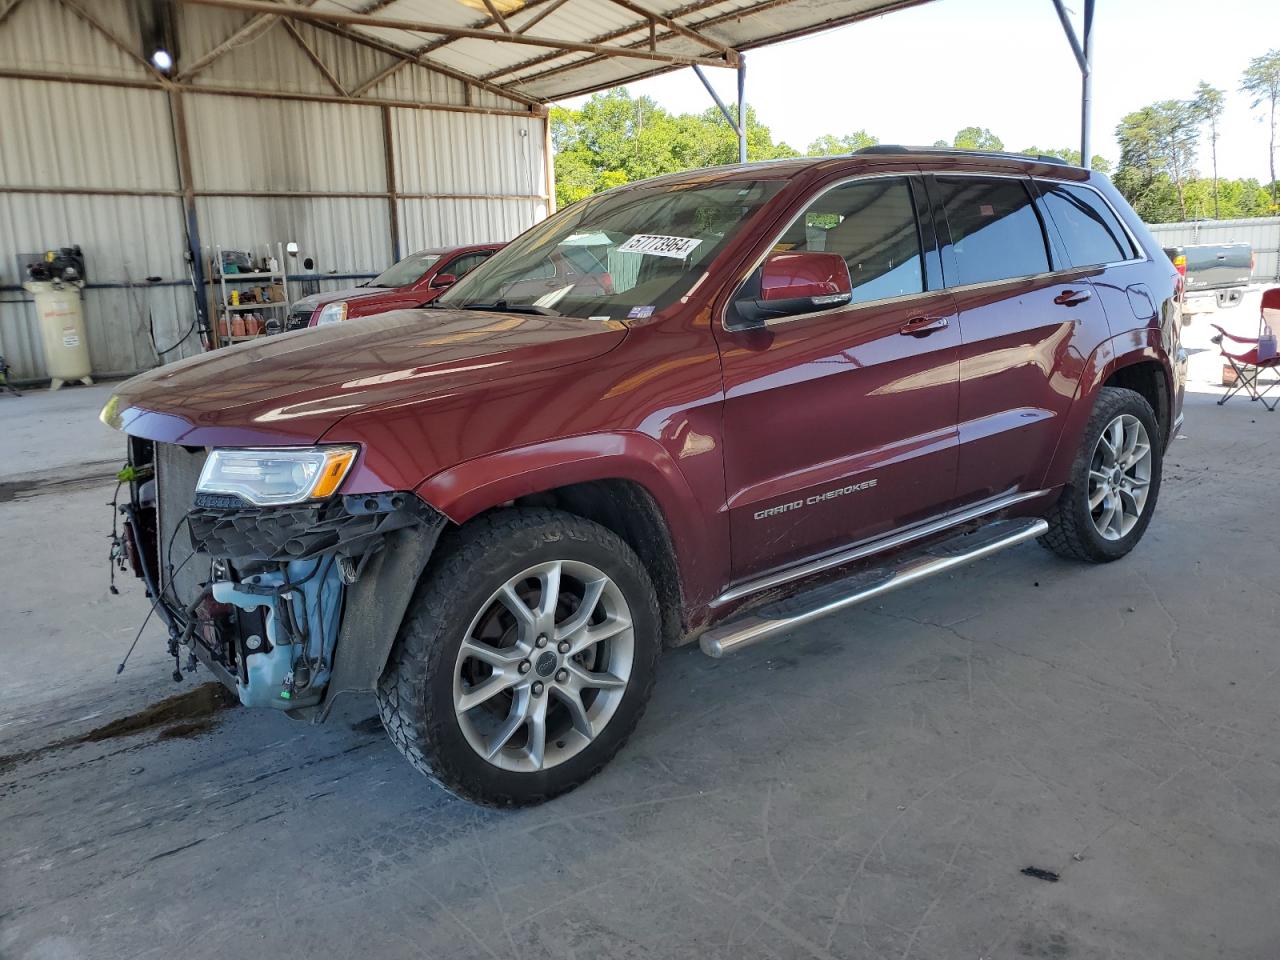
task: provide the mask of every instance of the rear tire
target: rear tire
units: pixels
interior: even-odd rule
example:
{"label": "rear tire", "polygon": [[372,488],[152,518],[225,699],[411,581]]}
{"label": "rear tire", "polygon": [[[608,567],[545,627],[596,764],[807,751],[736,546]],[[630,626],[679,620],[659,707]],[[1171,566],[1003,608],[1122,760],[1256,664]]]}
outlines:
{"label": "rear tire", "polygon": [[1163,449],[1162,435],[1150,404],[1141,394],[1125,388],[1103,387],[1100,391],[1067,482],[1056,504],[1046,516],[1050,529],[1038,542],[1062,557],[1094,563],[1112,562],[1128,554],[1143,536],[1156,507],[1161,481]]}
{"label": "rear tire", "polygon": [[503,807],[537,804],[576,787],[599,771],[624,744],[641,717],[653,685],[660,638],[658,603],[647,572],[628,545],[605,527],[569,514],[546,509],[503,510],[471,521],[441,546],[419,585],[376,691],[381,719],[395,746],[416,768],[452,794],[482,804]]}

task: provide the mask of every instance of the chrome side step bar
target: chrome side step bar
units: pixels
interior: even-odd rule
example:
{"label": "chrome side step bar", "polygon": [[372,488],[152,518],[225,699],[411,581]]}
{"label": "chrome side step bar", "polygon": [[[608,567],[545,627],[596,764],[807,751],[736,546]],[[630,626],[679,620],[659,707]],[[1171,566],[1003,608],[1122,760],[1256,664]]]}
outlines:
{"label": "chrome side step bar", "polygon": [[959,535],[891,562],[760,608],[742,618],[711,629],[700,637],[700,647],[705,654],[718,658],[876,597],[988,556],[1046,533],[1049,525],[1042,519],[1023,518],[996,521],[970,533]]}
{"label": "chrome side step bar", "polygon": [[900,529],[886,536],[860,544],[854,547],[776,572],[727,590],[713,602],[713,607],[787,583],[846,565],[855,561],[941,534],[947,531],[1009,508],[1028,500],[1043,496],[1049,491],[1039,490],[1002,495],[916,525]]}

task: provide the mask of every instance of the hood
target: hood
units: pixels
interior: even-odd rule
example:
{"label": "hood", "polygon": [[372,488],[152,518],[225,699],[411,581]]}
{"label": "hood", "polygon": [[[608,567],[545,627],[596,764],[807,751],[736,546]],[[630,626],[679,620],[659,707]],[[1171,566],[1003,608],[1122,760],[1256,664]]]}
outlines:
{"label": "hood", "polygon": [[311,311],[333,302],[347,300],[354,300],[372,296],[384,295],[404,288],[393,288],[360,286],[318,293],[303,297],[293,302],[291,312],[305,309]]}
{"label": "hood", "polygon": [[393,311],[350,324],[334,324],[267,337],[173,363],[121,383],[103,412],[102,420],[132,435],[191,446],[313,443],[345,416],[383,404],[454,393],[492,381],[581,362],[608,352],[627,335],[623,324],[579,319],[483,312],[427,309]]}

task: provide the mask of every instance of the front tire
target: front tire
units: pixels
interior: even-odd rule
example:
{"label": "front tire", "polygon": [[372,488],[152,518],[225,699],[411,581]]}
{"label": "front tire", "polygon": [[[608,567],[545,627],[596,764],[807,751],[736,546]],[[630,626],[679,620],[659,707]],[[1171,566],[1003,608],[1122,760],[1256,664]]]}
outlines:
{"label": "front tire", "polygon": [[599,771],[623,745],[640,719],[652,688],[660,640],[658,605],[648,574],[630,547],[605,527],[560,511],[504,510],[470,522],[443,545],[419,585],[376,692],[382,721],[394,744],[414,766],[454,795],[482,804],[507,807],[540,803],[579,785]]}
{"label": "front tire", "polygon": [[1133,390],[1105,386],[1099,393],[1068,480],[1059,499],[1046,518],[1050,530],[1039,540],[1042,545],[1063,557],[1095,563],[1111,562],[1128,554],[1143,536],[1154,512],[1162,478],[1163,442],[1156,418],[1148,400]]}

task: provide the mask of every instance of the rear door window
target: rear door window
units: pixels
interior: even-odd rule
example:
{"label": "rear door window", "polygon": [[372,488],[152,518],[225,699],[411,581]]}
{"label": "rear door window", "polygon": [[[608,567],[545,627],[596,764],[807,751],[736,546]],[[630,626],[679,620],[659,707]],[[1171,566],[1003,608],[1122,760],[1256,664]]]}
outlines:
{"label": "rear door window", "polygon": [[1066,247],[1067,254],[1073,266],[1080,267],[1109,264],[1133,259],[1136,255],[1129,237],[1115,215],[1098,194],[1089,189],[1066,184],[1038,181],[1044,204]]}
{"label": "rear door window", "polygon": [[448,273],[460,278],[468,273],[491,256],[491,252],[483,251],[460,256],[445,267],[442,272]]}
{"label": "rear door window", "polygon": [[919,232],[909,185],[905,179],[894,177],[853,181],[823,192],[791,225],[775,247],[774,251],[814,251],[839,253],[848,265],[852,283],[852,304],[921,293],[923,289],[923,265]]}
{"label": "rear door window", "polygon": [[1017,179],[941,176],[937,179],[949,227],[958,273],[953,285],[966,285],[1035,275],[1048,272],[1050,268],[1045,236],[1031,197],[1022,181]]}

